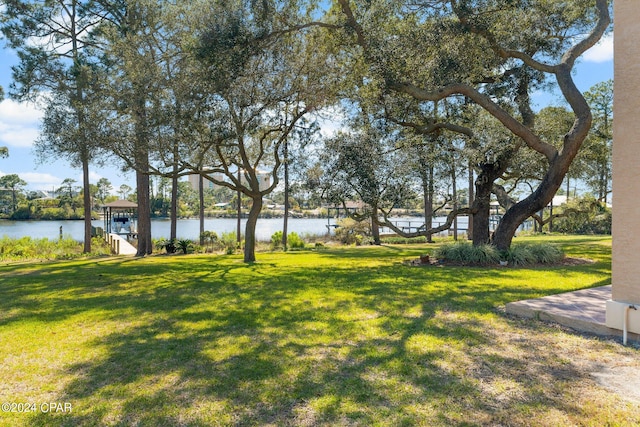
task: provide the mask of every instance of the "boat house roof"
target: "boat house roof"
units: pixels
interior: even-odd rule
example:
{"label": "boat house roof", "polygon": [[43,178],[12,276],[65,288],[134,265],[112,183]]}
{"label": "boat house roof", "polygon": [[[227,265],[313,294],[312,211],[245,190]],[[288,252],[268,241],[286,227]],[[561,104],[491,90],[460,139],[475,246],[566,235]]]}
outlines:
{"label": "boat house roof", "polygon": [[136,203],[126,200],[121,199],[110,203],[103,205],[103,208],[120,209],[127,209],[136,208],[138,207]]}

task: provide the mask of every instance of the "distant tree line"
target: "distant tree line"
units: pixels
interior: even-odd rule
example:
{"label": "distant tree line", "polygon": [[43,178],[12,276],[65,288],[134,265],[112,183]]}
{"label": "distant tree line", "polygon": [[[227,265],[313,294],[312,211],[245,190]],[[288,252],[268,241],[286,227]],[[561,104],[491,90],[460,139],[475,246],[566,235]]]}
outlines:
{"label": "distant tree line", "polygon": [[[488,2],[462,1],[281,1],[209,0],[185,2],[82,0],[30,1],[6,0],[0,24],[8,45],[20,55],[9,94],[18,100],[36,100],[46,106],[41,135],[35,147],[40,155],[62,157],[83,170],[82,207],[91,210],[90,165],[118,157],[124,169],[136,171],[135,195],[139,208],[138,255],[151,254],[152,176],[170,179],[168,205],[162,205],[172,219],[171,238],[175,238],[181,177],[193,173],[235,193],[241,210],[243,197],[248,200],[244,260],[255,261],[255,226],[266,197],[279,188],[284,192],[285,210],[289,210],[290,192],[295,191],[336,203],[359,199],[366,206],[357,219],[370,221],[373,230],[382,225],[395,228],[389,219],[393,209],[421,200],[426,227],[407,236],[429,236],[454,224],[459,215],[470,215],[470,236],[474,244],[492,243],[500,249],[508,248],[519,224],[542,211],[565,182],[584,180],[602,202],[610,191],[610,150],[611,144],[610,81],[583,94],[575,86],[571,73],[578,58],[610,29],[609,3],[605,0],[577,0],[570,2],[492,0]],[[566,105],[533,111],[531,92],[559,88]],[[498,199],[504,212],[494,234],[489,232],[490,200]],[[450,207],[446,225],[433,229],[430,220],[442,202]],[[261,186],[258,170],[268,170],[274,179],[267,187]],[[90,219],[85,214],[85,250],[90,251]],[[319,131],[330,120],[341,130],[329,133]],[[197,194],[201,213],[204,208],[205,188]]]}

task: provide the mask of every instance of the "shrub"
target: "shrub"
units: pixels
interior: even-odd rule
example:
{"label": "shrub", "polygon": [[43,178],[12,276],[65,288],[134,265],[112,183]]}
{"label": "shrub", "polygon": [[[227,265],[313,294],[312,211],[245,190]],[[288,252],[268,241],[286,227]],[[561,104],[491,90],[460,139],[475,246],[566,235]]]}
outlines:
{"label": "shrub", "polygon": [[418,237],[410,238],[406,238],[399,236],[388,236],[390,237],[385,237],[380,240],[386,244],[422,244],[426,242],[426,238],[422,236]]}
{"label": "shrub", "polygon": [[[305,242],[303,238],[299,236],[296,232],[292,232],[287,235],[287,245],[289,249],[303,249],[305,246]],[[282,246],[283,231],[276,231],[271,237],[271,242],[270,244],[271,250],[275,250],[282,249],[283,245]]]}
{"label": "shrub", "polygon": [[15,220],[24,220],[31,219],[31,210],[30,208],[25,206],[26,207],[21,207],[11,214],[10,219]]}
{"label": "shrub", "polygon": [[305,243],[303,239],[295,232],[292,232],[288,234],[287,239],[288,247],[292,249],[302,249],[305,247]]}
{"label": "shrub", "polygon": [[586,197],[579,199],[573,200],[568,203],[565,209],[569,208],[574,210],[566,216],[555,219],[553,223],[553,230],[558,232],[572,234],[601,234],[610,235],[612,224],[612,214],[610,209],[598,202],[593,198]]}
{"label": "shrub", "polygon": [[191,240],[187,239],[182,239],[177,241],[176,247],[183,251],[183,254],[187,254],[190,250],[193,250],[193,243]]}
{"label": "shrub", "polygon": [[92,237],[92,254],[99,255],[111,255],[111,248],[104,238],[100,237]]}
{"label": "shrub", "polygon": [[345,218],[337,222],[338,227],[337,227],[335,232],[337,240],[344,244],[352,244],[361,245],[365,236],[371,235],[370,223],[362,221],[358,222],[350,218]]}
{"label": "shrub", "polygon": [[234,254],[238,248],[237,236],[236,232],[223,232],[220,239],[220,243],[226,254]]}
{"label": "shrub", "polygon": [[[33,238],[29,237],[11,238],[5,236],[0,239],[0,261],[21,260],[41,260],[70,259],[86,256],[82,252],[83,248],[83,244],[68,237],[61,239]],[[95,238],[92,241],[92,255],[106,255],[110,254],[110,249],[103,239]]]}
{"label": "shrub", "polygon": [[533,264],[537,262],[535,255],[531,251],[529,247],[524,245],[513,245],[509,250],[502,252],[502,259],[506,261],[510,264],[516,266],[520,266],[529,265]]}
{"label": "shrub", "polygon": [[557,247],[553,245],[540,243],[536,244],[516,244],[502,254],[502,258],[511,264],[517,266],[521,266],[539,264],[554,264],[560,262],[564,257],[563,252]]}
{"label": "shrub", "polygon": [[443,245],[435,251],[435,256],[439,259],[463,264],[476,265],[484,265],[497,264],[500,259],[499,253],[495,247],[491,245],[481,245],[475,246],[470,243],[466,242],[458,242],[451,244],[447,244]]}
{"label": "shrub", "polygon": [[271,248],[272,250],[276,250],[282,248],[282,244],[283,232],[281,231],[276,231],[271,237]]}
{"label": "shrub", "polygon": [[554,245],[548,244],[538,243],[540,244],[532,244],[528,246],[532,254],[535,258],[537,263],[548,264],[552,264],[560,262],[564,258],[564,254],[561,249]]}
{"label": "shrub", "polygon": [[214,231],[203,231],[203,232],[200,237],[204,242],[206,246],[207,251],[213,251],[215,246],[218,244],[218,236],[216,232]]}
{"label": "shrub", "polygon": [[175,240],[173,239],[162,239],[158,241],[157,240],[156,246],[160,249],[165,249],[167,253],[175,253],[176,249]]}

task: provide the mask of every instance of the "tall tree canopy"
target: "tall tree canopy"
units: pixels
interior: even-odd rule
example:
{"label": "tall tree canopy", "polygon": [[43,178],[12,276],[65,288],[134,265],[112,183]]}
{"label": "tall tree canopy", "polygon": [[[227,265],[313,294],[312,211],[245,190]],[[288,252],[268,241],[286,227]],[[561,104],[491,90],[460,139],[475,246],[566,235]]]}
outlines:
{"label": "tall tree canopy", "polygon": [[4,0],[5,9],[0,20],[0,27],[11,48],[17,51],[19,63],[12,68],[14,81],[11,86],[10,94],[16,99],[43,103],[45,107],[45,116],[43,132],[37,143],[37,150],[43,156],[56,156],[66,158],[74,165],[82,167],[83,177],[85,218],[84,237],[84,252],[91,252],[91,204],[89,182],[89,163],[95,158],[98,142],[91,132],[90,101],[88,97],[94,76],[90,51],[96,47],[90,33],[106,16],[98,2],[86,0],[66,0],[44,1]]}
{"label": "tall tree canopy", "polygon": [[[208,73],[210,112],[209,132],[194,158],[190,159],[189,169],[196,171],[215,183],[246,195],[252,201],[245,230],[244,261],[255,261],[255,228],[265,195],[271,193],[279,183],[278,171],[282,163],[282,145],[290,137],[305,115],[320,106],[324,100],[320,77],[324,68],[322,60],[312,53],[306,31],[292,31],[287,22],[297,22],[299,10],[295,2],[211,2],[208,19],[199,35],[196,53]],[[269,185],[263,185],[260,170],[266,170],[273,179]]]}
{"label": "tall tree canopy", "polygon": [[[508,209],[493,236],[493,243],[502,249],[508,248],[517,228],[524,220],[547,204],[560,186],[571,163],[589,132],[592,116],[588,104],[574,83],[571,72],[578,57],[597,42],[608,28],[610,20],[607,0],[579,0],[572,2],[559,2],[547,0],[521,1],[502,0],[480,1],[396,1],[378,0],[363,2],[337,0],[333,11],[336,21],[345,23],[344,44],[354,52],[359,52],[366,66],[367,83],[376,97],[389,96],[411,99],[425,105],[445,98],[461,96],[483,108],[523,143],[543,157],[548,165],[539,186],[527,197]],[[535,128],[535,118],[529,103],[529,92],[533,86],[542,84],[549,78],[554,79],[574,115],[572,126],[566,130],[562,147],[558,148],[541,138]],[[443,128],[434,119],[432,126],[434,130]],[[508,85],[501,84],[510,80],[514,81]]]}

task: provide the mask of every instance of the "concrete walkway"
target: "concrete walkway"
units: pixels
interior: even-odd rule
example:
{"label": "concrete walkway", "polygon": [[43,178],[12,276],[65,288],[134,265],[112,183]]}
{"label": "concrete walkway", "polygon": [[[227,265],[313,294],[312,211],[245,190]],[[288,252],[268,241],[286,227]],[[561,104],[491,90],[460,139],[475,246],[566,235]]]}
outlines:
{"label": "concrete walkway", "polygon": [[[611,299],[611,285],[582,290],[533,299],[514,302],[506,304],[506,312],[517,316],[553,322],[579,331],[605,336],[622,336],[622,331],[605,326],[606,308],[606,301]],[[640,342],[640,335],[629,333],[627,339]]]}
{"label": "concrete walkway", "polygon": [[111,245],[112,249],[116,254],[121,255],[137,255],[137,249],[132,245],[128,241],[117,234],[112,233],[108,235],[111,241]]}

